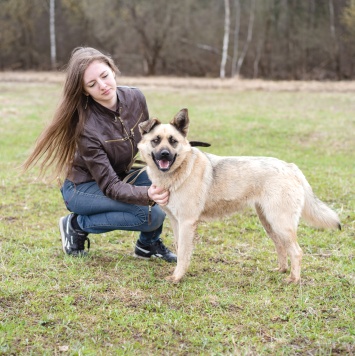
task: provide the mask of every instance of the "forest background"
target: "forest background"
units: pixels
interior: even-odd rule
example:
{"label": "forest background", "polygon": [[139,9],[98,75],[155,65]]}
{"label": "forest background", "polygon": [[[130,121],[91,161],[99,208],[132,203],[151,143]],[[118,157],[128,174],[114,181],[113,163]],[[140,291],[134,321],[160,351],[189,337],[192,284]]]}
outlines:
{"label": "forest background", "polygon": [[354,79],[355,37],[355,0],[132,0],[0,0],[0,70],[62,70],[74,47],[81,46],[92,46],[112,55],[124,75],[144,76],[162,75],[166,76],[229,77],[294,80],[335,80]]}

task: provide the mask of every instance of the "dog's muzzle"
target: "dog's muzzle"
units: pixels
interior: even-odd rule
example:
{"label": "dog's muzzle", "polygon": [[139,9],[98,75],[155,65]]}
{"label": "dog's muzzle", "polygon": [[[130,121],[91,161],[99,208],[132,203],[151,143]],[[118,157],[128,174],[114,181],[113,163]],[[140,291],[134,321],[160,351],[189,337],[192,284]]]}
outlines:
{"label": "dog's muzzle", "polygon": [[152,155],[153,159],[159,170],[160,170],[164,172],[169,170],[173,164],[176,158],[176,155],[172,155],[169,150],[165,149],[163,150],[162,150],[156,154],[152,153]]}

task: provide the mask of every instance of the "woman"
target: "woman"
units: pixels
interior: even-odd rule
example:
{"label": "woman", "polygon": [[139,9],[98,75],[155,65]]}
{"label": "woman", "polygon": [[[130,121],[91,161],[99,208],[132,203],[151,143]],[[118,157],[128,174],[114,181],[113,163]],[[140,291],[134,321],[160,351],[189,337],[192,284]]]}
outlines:
{"label": "woman", "polygon": [[[135,256],[143,258],[158,257],[169,262],[176,262],[176,255],[165,247],[160,237],[165,215],[156,203],[163,206],[168,202],[169,192],[152,185],[145,172],[135,173],[130,177],[133,160],[138,151],[137,144],[141,138],[138,128],[139,123],[149,119],[145,97],[137,88],[123,87],[116,87],[115,75],[119,72],[112,59],[95,49],[79,47],[74,50],[68,64],[62,99],[52,121],[39,138],[35,149],[24,164],[25,171],[41,158],[40,169],[41,176],[49,167],[54,167],[54,175],[65,178],[61,190],[66,206],[72,213],[60,219],[59,224],[63,250],[67,255],[78,256],[86,255],[85,240],[90,248],[89,233],[101,233],[117,230],[139,231],[140,235],[135,247]],[[128,176],[132,184],[123,181]]]}

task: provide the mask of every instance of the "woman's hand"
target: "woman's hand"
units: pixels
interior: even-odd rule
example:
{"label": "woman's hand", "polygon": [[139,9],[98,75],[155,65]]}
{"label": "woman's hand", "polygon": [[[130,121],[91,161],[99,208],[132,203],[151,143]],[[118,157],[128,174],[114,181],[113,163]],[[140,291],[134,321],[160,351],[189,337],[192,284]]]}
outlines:
{"label": "woman's hand", "polygon": [[151,185],[148,190],[148,195],[150,199],[154,201],[158,204],[162,206],[164,206],[168,203],[169,199],[169,191],[164,189],[165,188],[161,188],[154,185]]}

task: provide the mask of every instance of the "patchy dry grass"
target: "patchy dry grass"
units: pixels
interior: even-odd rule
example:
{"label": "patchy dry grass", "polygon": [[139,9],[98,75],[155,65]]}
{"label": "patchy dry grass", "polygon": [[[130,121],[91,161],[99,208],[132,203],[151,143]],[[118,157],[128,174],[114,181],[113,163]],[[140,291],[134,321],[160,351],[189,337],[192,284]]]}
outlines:
{"label": "patchy dry grass", "polygon": [[[253,91],[300,92],[341,92],[348,93],[355,92],[355,81],[297,81],[272,81],[255,79],[227,78],[223,79],[215,78],[201,78],[165,77],[161,76],[153,77],[129,77],[122,75],[117,81],[129,86],[136,86],[142,88],[164,88],[165,90],[174,89],[225,89],[237,91]],[[29,71],[25,72],[17,71],[19,72],[0,72],[0,82],[24,82],[31,83],[35,82],[40,83],[62,83],[65,75],[61,72],[33,72]]]}
{"label": "patchy dry grass", "polygon": [[[25,158],[39,133],[52,114],[58,98],[62,76],[37,73],[26,76],[22,73],[1,73],[0,78],[0,189],[1,196],[0,217],[0,354],[143,355],[233,354],[238,355],[355,354],[355,274],[354,151],[355,101],[353,83],[283,83],[247,82],[228,85],[217,80],[187,80],[171,78],[121,78],[122,84],[140,86],[146,95],[151,114],[166,122],[182,107],[189,107],[191,122],[190,138],[212,142],[209,152],[225,155],[255,155],[274,156],[296,163],[304,172],[319,197],[335,209],[341,217],[343,228],[341,232],[313,230],[302,223],[299,230],[300,244],[304,252],[302,283],[298,286],[284,285],[283,276],[272,271],[277,262],[273,246],[264,233],[255,215],[250,211],[217,222],[201,225],[192,264],[185,280],[180,285],[172,285],[164,280],[173,267],[160,261],[141,261],[131,257],[136,234],[119,232],[91,236],[92,246],[90,257],[83,259],[72,259],[62,254],[57,227],[57,219],[66,212],[56,185],[35,181],[36,170],[20,176],[17,167]],[[167,220],[164,240],[170,245],[172,240],[171,231]]]}

